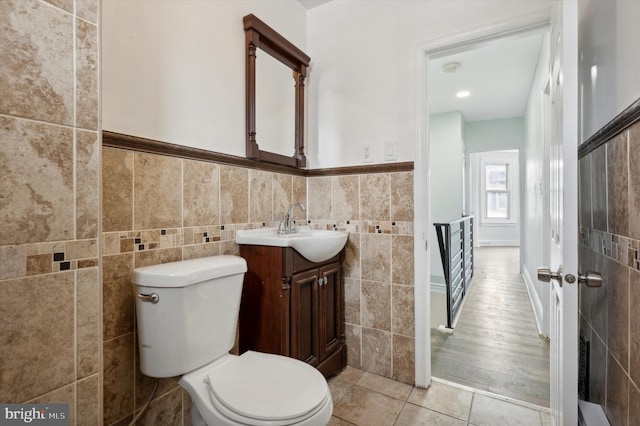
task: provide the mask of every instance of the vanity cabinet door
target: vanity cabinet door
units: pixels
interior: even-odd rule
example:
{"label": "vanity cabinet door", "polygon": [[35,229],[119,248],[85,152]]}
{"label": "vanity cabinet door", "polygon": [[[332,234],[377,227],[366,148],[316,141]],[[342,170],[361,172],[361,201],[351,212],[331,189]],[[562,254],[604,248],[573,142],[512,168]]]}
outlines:
{"label": "vanity cabinet door", "polygon": [[318,270],[316,269],[293,275],[291,281],[291,356],[306,362],[314,366],[318,364],[320,356],[319,351],[319,328],[318,315],[319,311]]}
{"label": "vanity cabinet door", "polygon": [[248,269],[244,277],[239,317],[239,353],[249,350],[290,356],[290,286],[287,277],[283,276],[283,271],[286,260],[285,252],[281,249],[272,247],[240,245],[240,255],[247,261]]}
{"label": "vanity cabinet door", "polygon": [[341,268],[339,263],[333,263],[320,268],[319,273],[319,328],[320,350],[320,359],[322,360],[328,355],[336,351],[341,343],[341,338],[344,334],[343,326],[342,311],[343,299],[341,281]]}
{"label": "vanity cabinet door", "polygon": [[252,350],[290,356],[311,364],[328,377],[342,371],[347,365],[344,318],[344,286],[341,266],[344,256],[343,252],[324,263],[314,263],[304,258],[291,248],[247,245],[240,245],[240,255],[247,260],[248,270],[245,274],[239,321],[239,353]]}

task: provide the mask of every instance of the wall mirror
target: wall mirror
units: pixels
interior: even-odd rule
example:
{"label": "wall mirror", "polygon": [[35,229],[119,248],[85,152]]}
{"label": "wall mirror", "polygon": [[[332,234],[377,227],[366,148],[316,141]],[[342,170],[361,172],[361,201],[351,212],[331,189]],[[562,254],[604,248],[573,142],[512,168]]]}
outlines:
{"label": "wall mirror", "polygon": [[307,55],[251,13],[243,18],[246,42],[246,157],[257,160],[301,168],[306,167],[306,158],[304,152],[304,83],[310,59]]}

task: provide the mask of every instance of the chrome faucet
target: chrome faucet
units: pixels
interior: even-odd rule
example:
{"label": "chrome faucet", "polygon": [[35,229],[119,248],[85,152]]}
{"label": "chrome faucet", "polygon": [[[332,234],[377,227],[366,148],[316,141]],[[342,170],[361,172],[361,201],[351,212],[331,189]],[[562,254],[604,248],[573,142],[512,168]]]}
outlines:
{"label": "chrome faucet", "polygon": [[289,208],[287,212],[278,227],[278,234],[288,234],[296,232],[295,227],[294,219],[292,216],[292,209],[297,206],[302,212],[306,211],[305,205],[301,203],[293,203]]}

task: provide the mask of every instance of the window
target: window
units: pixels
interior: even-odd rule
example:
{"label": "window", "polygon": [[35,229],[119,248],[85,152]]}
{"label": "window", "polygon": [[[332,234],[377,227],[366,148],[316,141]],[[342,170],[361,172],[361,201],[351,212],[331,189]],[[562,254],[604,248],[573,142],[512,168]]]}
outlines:
{"label": "window", "polygon": [[500,151],[482,152],[475,155],[473,172],[477,178],[476,207],[480,222],[490,226],[511,226],[519,222],[519,181],[518,176],[519,156],[518,151]]}
{"label": "window", "polygon": [[508,185],[509,179],[509,169],[508,164],[486,164],[484,172],[485,176],[485,184],[486,208],[485,217],[488,219],[509,219],[509,189]]}

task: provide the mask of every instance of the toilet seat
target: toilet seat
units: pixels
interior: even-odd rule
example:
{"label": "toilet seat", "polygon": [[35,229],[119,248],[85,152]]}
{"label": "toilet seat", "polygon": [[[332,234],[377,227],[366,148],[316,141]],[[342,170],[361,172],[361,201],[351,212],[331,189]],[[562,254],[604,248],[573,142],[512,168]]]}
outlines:
{"label": "toilet seat", "polygon": [[236,421],[245,421],[253,419],[263,422],[267,421],[286,424],[290,424],[306,417],[325,401],[327,396],[325,379],[316,369],[298,360],[274,355],[249,351],[226,364],[224,368],[215,369],[207,374],[206,380],[211,401],[220,409],[224,408]]}
{"label": "toilet seat", "polygon": [[[331,397],[326,380],[316,369],[301,361],[283,356],[249,351],[240,356],[228,356],[182,377],[181,383],[191,394],[204,420],[209,424],[220,424],[218,416],[228,419],[228,424],[283,426],[298,424],[325,424],[330,416],[333,408]],[[323,421],[318,423],[315,417],[328,417]],[[213,423],[213,415],[219,423]],[[193,394],[190,389],[194,390],[197,395]]]}

